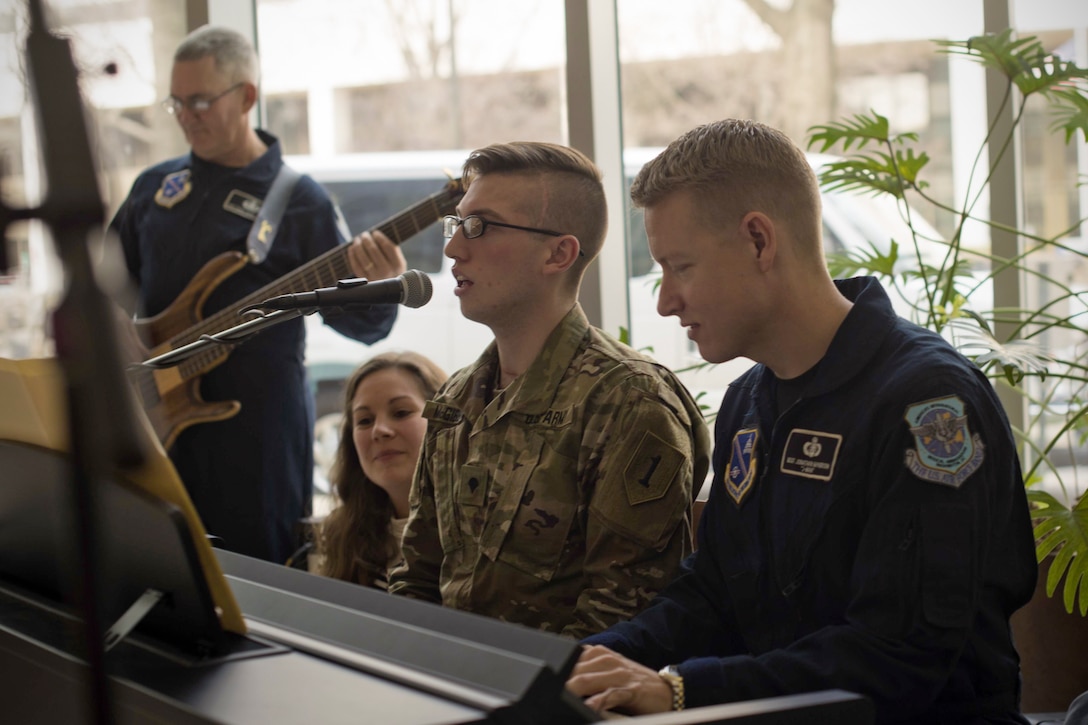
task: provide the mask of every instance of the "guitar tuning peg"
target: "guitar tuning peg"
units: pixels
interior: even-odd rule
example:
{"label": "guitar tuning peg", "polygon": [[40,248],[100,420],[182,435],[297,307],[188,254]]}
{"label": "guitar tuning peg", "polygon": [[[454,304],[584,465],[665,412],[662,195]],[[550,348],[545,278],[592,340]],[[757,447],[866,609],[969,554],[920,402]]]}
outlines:
{"label": "guitar tuning peg", "polygon": [[461,177],[455,177],[451,171],[447,169],[443,169],[448,178],[448,181],[445,187],[447,193],[452,192],[459,192],[463,193],[465,191],[462,179]]}

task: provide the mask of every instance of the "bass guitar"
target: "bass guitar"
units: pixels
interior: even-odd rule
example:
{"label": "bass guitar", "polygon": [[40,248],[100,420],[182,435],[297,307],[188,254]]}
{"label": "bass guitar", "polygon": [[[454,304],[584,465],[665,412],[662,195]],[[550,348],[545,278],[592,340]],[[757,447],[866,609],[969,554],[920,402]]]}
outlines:
{"label": "bass guitar", "polygon": [[[203,336],[215,334],[238,324],[241,311],[272,296],[302,292],[335,285],[339,280],[352,277],[347,256],[348,244],[343,244],[315,258],[288,274],[205,318],[202,313],[205,302],[218,285],[250,262],[242,252],[227,252],[210,260],[167,308],[155,316],[135,321],[137,333],[156,357],[193,342]],[[227,359],[233,347],[229,345],[216,345],[203,350],[172,367],[156,369],[136,366],[130,370],[129,377],[157,436],[168,450],[180,433],[191,425],[230,418],[241,409],[238,401],[204,401],[200,393],[200,377]],[[370,231],[381,231],[398,245],[453,211],[464,192],[460,179],[451,179],[442,189],[376,226]]]}

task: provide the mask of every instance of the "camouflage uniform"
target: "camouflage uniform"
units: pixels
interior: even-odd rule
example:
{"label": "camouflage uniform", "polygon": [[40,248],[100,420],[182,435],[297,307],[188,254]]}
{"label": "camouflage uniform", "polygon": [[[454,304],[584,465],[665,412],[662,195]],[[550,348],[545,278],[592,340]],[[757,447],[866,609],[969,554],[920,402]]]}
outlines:
{"label": "camouflage uniform", "polygon": [[455,374],[423,411],[429,426],[411,494],[411,512],[402,545],[406,563],[392,573],[390,591],[577,638],[596,632],[639,611],[674,576],[683,557],[692,551],[690,504],[708,469],[709,435],[693,398],[670,371],[591,327],[577,304],[550,336],[539,358],[506,389],[491,397],[499,365],[494,342],[475,363]]}

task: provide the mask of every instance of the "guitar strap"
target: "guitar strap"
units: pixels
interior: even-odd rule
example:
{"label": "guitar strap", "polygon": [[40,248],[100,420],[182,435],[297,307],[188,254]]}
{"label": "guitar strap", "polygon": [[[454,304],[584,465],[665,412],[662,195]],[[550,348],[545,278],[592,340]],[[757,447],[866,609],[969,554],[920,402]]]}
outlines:
{"label": "guitar strap", "polygon": [[286,164],[282,164],[263,202],[250,230],[247,240],[247,245],[250,261],[254,264],[260,264],[265,260],[275,239],[277,231],[293,189],[301,175]]}

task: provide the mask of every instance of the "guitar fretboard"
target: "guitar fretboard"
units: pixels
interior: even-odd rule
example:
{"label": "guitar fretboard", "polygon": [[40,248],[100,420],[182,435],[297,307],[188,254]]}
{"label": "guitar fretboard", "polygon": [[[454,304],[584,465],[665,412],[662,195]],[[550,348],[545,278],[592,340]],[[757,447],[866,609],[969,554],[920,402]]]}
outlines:
{"label": "guitar fretboard", "polygon": [[[296,293],[334,285],[338,281],[352,276],[347,256],[349,245],[345,244],[334,248],[306,263],[290,273],[235,302],[232,306],[218,311],[168,341],[172,350],[194,341],[205,335],[215,334],[242,322],[240,311],[276,295]],[[372,228],[371,231],[380,231],[399,245],[442,217],[453,212],[463,193],[459,180],[451,180],[443,190],[428,197]],[[202,372],[225,351],[210,348],[186,359],[180,366],[184,377]]]}

